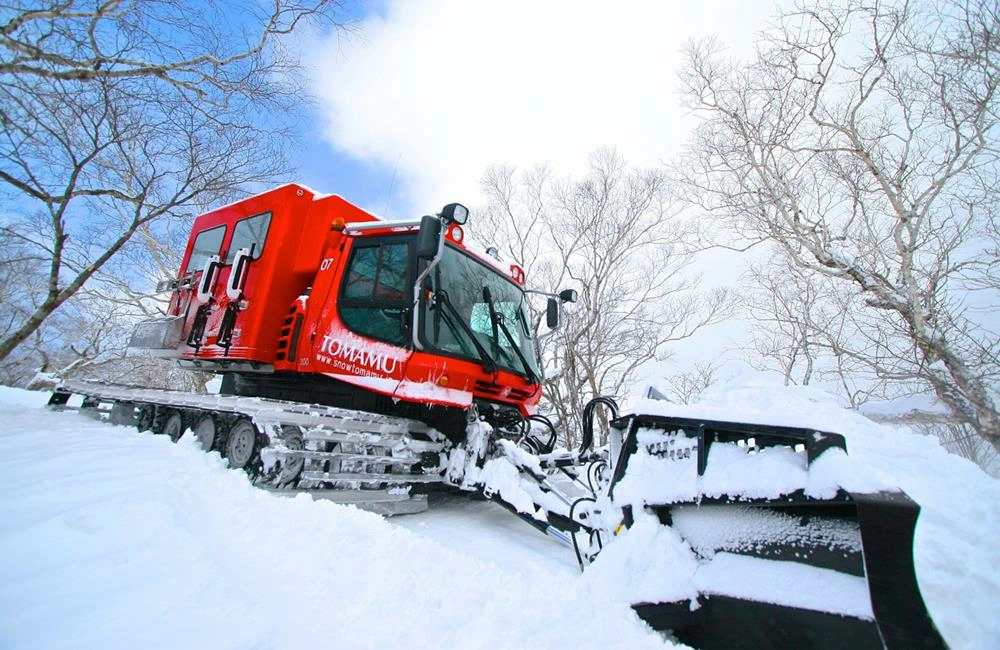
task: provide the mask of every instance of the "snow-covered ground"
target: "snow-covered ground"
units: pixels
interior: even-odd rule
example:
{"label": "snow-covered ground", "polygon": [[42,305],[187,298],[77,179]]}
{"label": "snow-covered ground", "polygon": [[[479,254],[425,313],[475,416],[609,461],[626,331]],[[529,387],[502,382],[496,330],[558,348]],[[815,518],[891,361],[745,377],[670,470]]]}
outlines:
{"label": "snow-covered ground", "polygon": [[[437,499],[428,513],[390,520],[327,502],[280,498],[251,487],[242,473],[227,470],[217,454],[204,455],[190,439],[174,445],[168,439],[41,408],[48,395],[0,388],[0,648],[90,648],[519,647],[666,647],[669,642],[643,625],[630,611],[622,580],[656,581],[654,568],[670,565],[661,558],[602,556],[589,572],[579,576],[572,553],[492,504],[451,497]],[[823,392],[744,382],[712,392],[698,408],[644,403],[636,408],[723,419],[810,426],[846,434],[855,471],[901,487],[923,506],[915,544],[916,565],[923,595],[938,626],[952,648],[1000,648],[1000,484],[963,459],[944,453],[935,440],[873,423],[839,407]]]}
{"label": "snow-covered ground", "polygon": [[[53,413],[39,408],[45,397],[7,390],[0,394],[0,585],[0,648],[384,648],[613,647],[660,648],[664,642],[633,615],[627,603],[617,602],[573,573],[569,553],[558,559],[540,553],[538,562],[525,562],[528,549],[506,544],[507,522],[488,533],[445,545],[433,540],[455,524],[447,514],[433,513],[425,523],[438,530],[425,537],[355,509],[307,498],[279,498],[253,488],[241,473],[227,470],[218,454],[203,454],[192,440],[173,445],[164,436],[140,435],[131,428],[102,424],[73,413]],[[483,541],[493,553],[463,546]],[[488,525],[491,515],[478,513],[472,518]],[[405,524],[420,531],[420,521]],[[539,535],[541,547],[551,543]]]}

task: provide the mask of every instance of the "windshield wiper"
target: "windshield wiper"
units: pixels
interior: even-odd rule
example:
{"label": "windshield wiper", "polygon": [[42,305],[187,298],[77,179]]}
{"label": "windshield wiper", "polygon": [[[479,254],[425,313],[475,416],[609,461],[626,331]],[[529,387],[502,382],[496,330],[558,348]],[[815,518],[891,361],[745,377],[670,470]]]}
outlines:
{"label": "windshield wiper", "polygon": [[456,325],[466,334],[473,344],[480,356],[481,364],[486,372],[491,373],[496,373],[498,368],[496,363],[476,337],[474,332],[464,320],[451,302],[446,291],[440,290],[435,293],[434,301],[439,305],[444,305],[446,310],[441,313],[451,322]]}
{"label": "windshield wiper", "polygon": [[[484,300],[487,304],[495,339],[496,340],[498,328],[502,331],[510,344],[512,349],[520,361],[524,369],[526,378],[529,384],[533,384],[537,383],[537,379],[531,368],[529,363],[521,351],[519,346],[504,322],[497,313],[491,294],[489,287],[484,286],[482,290]],[[499,349],[499,343],[497,340],[497,346]]]}
{"label": "windshield wiper", "polygon": [[490,318],[492,332],[492,336],[491,340],[496,354],[500,354],[498,326],[499,320],[494,304],[491,298],[491,293],[489,288],[484,285],[482,289],[482,293],[484,301],[487,305]]}

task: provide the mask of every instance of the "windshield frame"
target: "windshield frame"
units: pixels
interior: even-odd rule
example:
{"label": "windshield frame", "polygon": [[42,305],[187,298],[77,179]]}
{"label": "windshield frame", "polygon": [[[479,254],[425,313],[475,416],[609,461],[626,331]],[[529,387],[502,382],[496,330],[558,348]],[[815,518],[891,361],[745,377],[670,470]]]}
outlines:
{"label": "windshield frame", "polygon": [[[466,250],[446,241],[441,260],[438,266],[424,282],[421,292],[419,305],[420,315],[418,326],[418,336],[421,344],[427,352],[468,361],[479,364],[485,363],[481,357],[438,346],[428,336],[428,318],[431,314],[428,302],[429,293],[438,272],[445,261],[445,256],[456,254],[479,265],[488,277],[501,280],[514,290],[519,299],[514,308],[514,320],[524,319],[524,328],[518,322],[508,321],[508,326],[518,334],[519,350],[528,362],[530,369],[526,369],[513,349],[495,355],[491,334],[480,341],[486,348],[498,369],[519,375],[529,380],[532,374],[537,382],[541,376],[537,357],[536,338],[531,330],[527,299],[523,288],[499,269],[478,258]],[[502,332],[498,332],[497,348],[503,350],[508,343]],[[451,296],[447,283],[443,288]],[[472,328],[471,321],[464,323]]]}

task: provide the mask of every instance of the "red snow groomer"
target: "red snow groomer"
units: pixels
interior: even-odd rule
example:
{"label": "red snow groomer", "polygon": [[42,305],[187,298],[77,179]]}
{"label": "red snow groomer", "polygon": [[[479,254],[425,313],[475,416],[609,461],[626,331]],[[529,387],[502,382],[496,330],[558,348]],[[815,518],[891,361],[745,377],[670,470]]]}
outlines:
{"label": "red snow groomer", "polygon": [[[73,393],[82,395],[84,411],[177,439],[189,429],[206,450],[219,450],[232,468],[245,468],[257,485],[279,493],[303,493],[392,515],[424,510],[431,488],[477,493],[496,501],[541,531],[571,546],[582,567],[637,521],[670,527],[679,534],[675,552],[693,568],[687,597],[633,604],[647,622],[699,647],[943,648],[943,643],[925,609],[915,578],[912,550],[918,506],[897,490],[863,493],[830,482],[830,462],[847,460],[843,436],[814,430],[637,415],[618,416],[615,401],[598,396],[585,407],[583,440],[580,449],[555,451],[555,426],[535,411],[541,397],[541,373],[523,268],[471,250],[465,243],[466,208],[456,203],[416,221],[386,222],[336,196],[322,196],[293,183],[208,212],[196,218],[179,273],[159,287],[172,293],[166,315],[138,325],[131,346],[223,377],[220,395],[204,395],[67,380],[56,390],[49,404],[64,407]],[[574,290],[544,293],[547,326],[558,327],[562,303],[575,300]],[[600,407],[610,414],[610,446],[594,450],[593,422]],[[770,481],[756,467],[787,473],[786,480]]]}
{"label": "red snow groomer", "polygon": [[315,403],[379,413],[417,417],[448,433],[464,431],[465,417],[449,422],[448,417],[471,408],[474,398],[528,417],[540,399],[539,373],[523,290],[524,270],[467,250],[464,240],[465,207],[453,203],[439,216],[408,222],[384,222],[337,196],[319,196],[300,185],[287,185],[197,217],[178,278],[167,285],[173,291],[166,319],[146,323],[137,333],[132,346],[158,349],[189,367],[224,374],[225,393]]}

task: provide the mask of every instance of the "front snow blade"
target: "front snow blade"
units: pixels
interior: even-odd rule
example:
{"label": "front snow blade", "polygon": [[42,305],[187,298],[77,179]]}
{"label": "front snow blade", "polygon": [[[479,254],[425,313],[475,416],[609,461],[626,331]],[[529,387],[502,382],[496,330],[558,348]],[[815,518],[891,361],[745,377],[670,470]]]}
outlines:
{"label": "front snow blade", "polygon": [[693,579],[699,601],[636,603],[633,608],[652,628],[672,630],[678,639],[699,648],[784,647],[809,648],[946,648],[921,598],[913,565],[913,536],[920,507],[899,490],[864,493],[842,490],[833,482],[847,449],[843,436],[815,430],[630,414],[611,423],[623,435],[610,489],[611,502],[621,508],[624,525],[630,528],[640,508],[679,532],[699,560]]}

